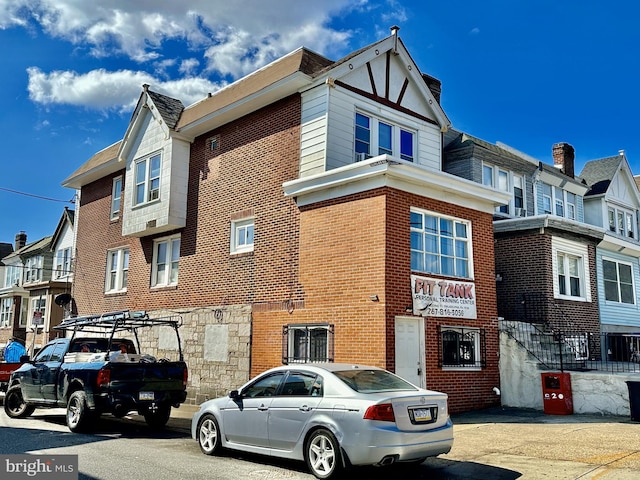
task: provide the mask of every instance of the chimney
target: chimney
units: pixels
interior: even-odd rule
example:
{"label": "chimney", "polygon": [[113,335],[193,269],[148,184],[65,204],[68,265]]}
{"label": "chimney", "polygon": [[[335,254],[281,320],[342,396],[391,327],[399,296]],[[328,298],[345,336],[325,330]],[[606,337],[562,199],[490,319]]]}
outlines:
{"label": "chimney", "polygon": [[20,231],[15,237],[15,251],[19,250],[25,246],[26,246],[27,239],[27,235],[24,231]]}
{"label": "chimney", "polygon": [[555,167],[560,169],[564,174],[574,179],[574,168],[575,150],[570,144],[562,142],[553,145],[552,152]]}
{"label": "chimney", "polygon": [[423,72],[422,77],[426,84],[428,88],[431,92],[435,98],[439,105],[441,101],[441,94],[442,86],[441,81],[436,78],[424,73]]}

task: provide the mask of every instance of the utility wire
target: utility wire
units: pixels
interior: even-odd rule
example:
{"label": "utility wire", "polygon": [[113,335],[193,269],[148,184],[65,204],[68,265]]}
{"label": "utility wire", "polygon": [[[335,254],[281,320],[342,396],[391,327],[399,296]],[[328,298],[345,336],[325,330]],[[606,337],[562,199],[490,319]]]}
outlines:
{"label": "utility wire", "polygon": [[16,194],[32,197],[42,199],[44,200],[57,202],[64,203],[69,203],[74,204],[75,202],[75,196],[70,200],[63,200],[46,197],[34,194],[27,193],[14,190],[2,187],[0,187],[0,190]]}

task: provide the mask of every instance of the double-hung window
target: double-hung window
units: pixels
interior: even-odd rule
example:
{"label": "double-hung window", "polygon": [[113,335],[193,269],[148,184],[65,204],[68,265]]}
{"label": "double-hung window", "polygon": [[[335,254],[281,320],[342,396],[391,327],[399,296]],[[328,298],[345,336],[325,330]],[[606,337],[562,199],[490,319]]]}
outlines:
{"label": "double-hung window", "polygon": [[0,300],[0,327],[9,327],[12,325],[13,313],[13,297],[7,297]]}
{"label": "double-hung window", "polygon": [[411,269],[415,271],[464,278],[472,278],[471,235],[471,222],[411,208],[410,217],[411,261]]}
{"label": "double-hung window", "polygon": [[603,272],[605,295],[606,301],[630,304],[635,304],[635,299],[633,277],[633,266],[629,263],[621,262],[611,259],[603,259]]}
{"label": "double-hung window", "polygon": [[476,328],[447,326],[440,326],[439,362],[441,367],[446,368],[450,368],[479,369],[486,365],[486,351],[484,339],[484,330]]}
{"label": "double-hung window", "polygon": [[178,284],[178,270],[180,254],[180,235],[159,239],[154,242],[151,287],[173,286]]}
{"label": "double-hung window", "polygon": [[543,214],[553,214],[552,193],[552,187],[548,184],[542,184],[543,196]]}
{"label": "double-hung window", "polygon": [[108,251],[107,258],[107,266],[106,293],[109,293],[125,291],[127,287],[129,263],[129,248],[121,248]]}
{"label": "double-hung window", "polygon": [[14,265],[7,265],[5,275],[5,286],[7,287],[16,286],[20,285],[20,281],[21,277],[22,269],[20,266]]}
{"label": "double-hung window", "polygon": [[254,218],[249,218],[235,221],[232,221],[231,226],[231,253],[241,253],[253,251],[254,247]]}
{"label": "double-hung window", "polygon": [[576,194],[567,191],[566,196],[566,202],[567,218],[572,220],[576,220]]}
{"label": "double-hung window", "polygon": [[564,217],[564,204],[563,191],[560,187],[556,187],[554,188],[555,198],[555,215],[562,217]]}
{"label": "double-hung window", "polygon": [[333,362],[333,333],[334,329],[333,325],[327,324],[309,324],[305,325],[285,325],[283,328],[283,363]]}
{"label": "double-hung window", "polygon": [[118,218],[120,210],[122,194],[122,176],[119,176],[113,179],[112,188],[112,192],[111,209],[110,218],[114,219]]}
{"label": "double-hung window", "polygon": [[138,205],[146,202],[150,202],[159,199],[161,162],[161,155],[158,153],[136,162],[135,167],[135,204]]}
{"label": "double-hung window", "polygon": [[55,270],[56,278],[60,278],[65,277],[71,274],[72,266],[71,251],[71,247],[66,247],[68,248],[59,249],[56,254],[56,261]]}
{"label": "double-hung window", "polygon": [[496,211],[514,216],[526,216],[524,196],[524,189],[525,181],[523,176],[514,174],[514,173],[489,164],[483,164],[482,171],[482,181],[483,185],[505,192],[512,192],[512,200],[507,204],[496,207]]}
{"label": "double-hung window", "polygon": [[34,256],[28,258],[25,263],[25,283],[32,283],[42,281],[43,256]]}
{"label": "double-hung window", "polygon": [[611,232],[624,237],[631,238],[636,238],[635,229],[636,231],[635,220],[635,214],[625,209],[617,207],[608,207],[608,215],[609,229]]}
{"label": "double-hung window", "polygon": [[407,161],[413,162],[415,157],[414,152],[415,133],[411,130],[377,118],[361,113],[356,113],[355,120],[355,148],[356,160],[361,160],[375,156],[385,154],[397,157]]}

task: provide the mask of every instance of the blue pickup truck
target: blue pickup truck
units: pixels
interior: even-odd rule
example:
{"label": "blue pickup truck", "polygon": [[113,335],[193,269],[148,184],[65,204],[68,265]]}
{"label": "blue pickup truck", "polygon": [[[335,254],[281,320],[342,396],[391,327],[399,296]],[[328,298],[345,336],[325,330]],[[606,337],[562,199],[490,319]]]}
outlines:
{"label": "blue pickup truck", "polygon": [[[185,400],[188,377],[188,370],[183,358],[178,329],[181,324],[179,317],[151,318],[144,312],[121,311],[95,316],[68,318],[55,328],[65,332],[66,336],[51,341],[40,350],[37,355],[12,373],[4,401],[4,409],[9,418],[22,418],[31,415],[36,408],[66,408],[66,422],[71,432],[81,432],[90,429],[95,418],[102,413],[122,417],[133,411],[143,415],[148,425],[154,428],[163,427],[168,421],[172,407],[178,408]],[[140,353],[138,330],[156,327],[174,330],[176,337],[175,360]]]}

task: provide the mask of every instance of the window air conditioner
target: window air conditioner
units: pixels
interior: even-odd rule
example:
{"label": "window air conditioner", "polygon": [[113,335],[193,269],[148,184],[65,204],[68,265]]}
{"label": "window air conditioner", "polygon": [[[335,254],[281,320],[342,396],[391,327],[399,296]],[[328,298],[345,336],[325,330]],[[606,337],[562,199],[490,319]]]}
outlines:
{"label": "window air conditioner", "polygon": [[370,155],[364,152],[356,152],[356,162],[362,161],[372,157]]}

